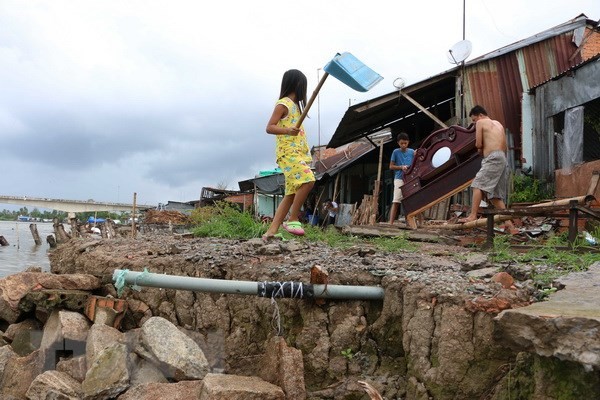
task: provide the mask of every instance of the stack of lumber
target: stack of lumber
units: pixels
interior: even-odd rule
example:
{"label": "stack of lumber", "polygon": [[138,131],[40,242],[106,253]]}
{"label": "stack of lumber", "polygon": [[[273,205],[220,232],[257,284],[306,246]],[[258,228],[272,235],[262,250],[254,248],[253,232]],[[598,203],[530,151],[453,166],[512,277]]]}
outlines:
{"label": "stack of lumber", "polygon": [[371,195],[365,195],[359,207],[355,211],[352,216],[351,225],[368,225],[373,224],[372,220],[372,216],[374,212],[377,208],[378,204],[377,205],[378,198]]}

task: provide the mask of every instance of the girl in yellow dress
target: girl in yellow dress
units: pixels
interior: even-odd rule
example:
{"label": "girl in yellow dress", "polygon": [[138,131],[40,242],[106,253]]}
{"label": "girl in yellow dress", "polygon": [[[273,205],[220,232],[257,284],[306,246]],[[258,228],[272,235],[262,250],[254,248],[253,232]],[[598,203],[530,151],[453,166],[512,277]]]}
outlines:
{"label": "girl in yellow dress", "polygon": [[[300,236],[305,234],[299,219],[300,210],[313,186],[314,186],[315,178],[310,166],[312,160],[303,127],[297,128],[296,126],[306,102],[307,78],[301,71],[294,69],[286,71],[283,75],[279,99],[276,103],[273,113],[267,124],[266,133],[276,135],[276,160],[285,177],[285,196],[276,211],[272,223],[263,237],[264,242],[271,239],[277,232],[281,225],[289,233]],[[283,222],[289,210],[288,222]]]}

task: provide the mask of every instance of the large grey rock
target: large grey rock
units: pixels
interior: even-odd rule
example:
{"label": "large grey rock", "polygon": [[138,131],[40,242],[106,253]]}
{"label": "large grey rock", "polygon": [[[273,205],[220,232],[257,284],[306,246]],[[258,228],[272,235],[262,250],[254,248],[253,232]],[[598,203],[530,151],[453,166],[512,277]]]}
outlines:
{"label": "large grey rock", "polygon": [[208,373],[209,367],[206,357],[198,345],[193,340],[183,333],[179,331],[175,325],[163,318],[159,317],[152,317],[145,322],[140,331],[139,343],[135,350],[138,355],[149,360],[159,366],[167,378],[171,378],[177,381],[186,380],[202,379]]}
{"label": "large grey rock", "polygon": [[27,391],[32,382],[38,375],[42,373],[43,357],[41,350],[37,350],[24,357],[11,357],[6,364],[0,385],[0,399],[24,399]]}
{"label": "large grey rock", "polygon": [[91,365],[93,362],[95,357],[103,350],[123,340],[124,334],[118,330],[110,326],[102,324],[94,323],[91,327],[87,336],[86,347],[86,361],[87,365]]}
{"label": "large grey rock", "polygon": [[135,353],[129,353],[128,366],[130,373],[130,382],[131,386],[140,385],[150,383],[168,383],[168,381],[158,367],[149,361],[136,355]]}
{"label": "large grey rock", "polygon": [[42,326],[36,319],[27,319],[26,320],[10,325],[3,336],[4,339],[11,343],[11,346],[16,353],[21,356],[24,356],[36,350],[40,347],[42,336]]}
{"label": "large grey rock", "polygon": [[120,400],[196,400],[200,399],[200,393],[203,383],[199,380],[193,381],[184,381],[176,383],[146,383],[133,386],[126,392],[120,395],[117,399]]}
{"label": "large grey rock", "polygon": [[505,310],[496,317],[496,335],[499,340],[516,350],[532,352],[545,357],[553,356],[563,360],[574,361],[584,366],[587,370],[600,369],[600,263],[596,262],[587,271],[571,273],[560,279],[560,284],[564,285],[564,289],[550,295],[547,301],[538,302],[522,308]]}
{"label": "large grey rock", "polygon": [[95,358],[92,364],[88,368],[85,379],[82,384],[82,388],[84,393],[84,399],[89,400],[102,400],[114,398],[128,388],[130,384],[130,378],[127,366],[127,347],[123,344],[115,344],[100,352]]}
{"label": "large grey rock", "polygon": [[203,380],[202,390],[200,396],[200,400],[285,400],[285,395],[282,389],[257,377],[239,376],[233,375],[207,374]]}
{"label": "large grey rock", "polygon": [[0,376],[1,378],[5,368],[5,367],[9,360],[13,358],[18,357],[18,354],[14,352],[10,346],[3,346],[1,347],[0,348]]}
{"label": "large grey rock", "polygon": [[288,346],[283,338],[278,336],[271,339],[266,346],[266,352],[262,362],[264,366],[261,370],[260,377],[266,381],[274,384],[282,388],[286,395],[286,400],[302,400],[306,399],[306,390],[304,380],[304,369],[302,353],[300,350]]}
{"label": "large grey rock", "polygon": [[81,384],[66,373],[55,371],[46,371],[35,378],[26,393],[27,400],[44,400],[49,399],[72,400],[79,400],[82,396]]}
{"label": "large grey rock", "polygon": [[83,382],[84,381],[87,370],[86,358],[85,355],[63,359],[58,362],[56,366],[56,370],[67,374],[79,382]]}
{"label": "large grey rock", "polygon": [[466,260],[462,263],[461,268],[464,271],[469,271],[486,267],[488,264],[488,255],[481,253],[472,253],[467,256]]}

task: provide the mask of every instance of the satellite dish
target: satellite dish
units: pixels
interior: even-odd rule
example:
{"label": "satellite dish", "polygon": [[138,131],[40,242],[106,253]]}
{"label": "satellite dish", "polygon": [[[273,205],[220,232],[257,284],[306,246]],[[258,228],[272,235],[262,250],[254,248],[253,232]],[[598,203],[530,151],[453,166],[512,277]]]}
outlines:
{"label": "satellite dish", "polygon": [[399,77],[393,81],[393,86],[400,90],[405,87],[405,82],[403,78]]}
{"label": "satellite dish", "polygon": [[447,56],[450,63],[458,65],[460,63],[464,61],[468,58],[471,53],[472,49],[472,45],[470,41],[466,40],[458,41],[455,45],[454,44],[448,52]]}

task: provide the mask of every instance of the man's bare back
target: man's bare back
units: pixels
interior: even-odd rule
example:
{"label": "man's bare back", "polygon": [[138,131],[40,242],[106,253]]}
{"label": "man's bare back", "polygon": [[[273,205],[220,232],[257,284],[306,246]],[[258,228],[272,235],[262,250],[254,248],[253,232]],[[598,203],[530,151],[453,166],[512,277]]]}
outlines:
{"label": "man's bare back", "polygon": [[486,116],[480,115],[476,118],[476,145],[480,153],[485,157],[494,151],[500,150],[501,151],[506,152],[507,148],[506,140],[504,130],[504,128],[501,123]]}
{"label": "man's bare back", "polygon": [[[487,169],[484,169],[484,164],[488,156],[495,151],[500,151],[506,155],[507,147],[504,128],[500,122],[490,119],[483,107],[475,105],[469,114],[471,118],[472,122],[476,123],[476,146],[479,152],[484,158],[481,169],[477,174],[472,184],[472,188],[473,196],[470,215],[468,217],[459,219],[457,223],[468,223],[476,220],[479,207],[484,195],[483,189],[475,185],[483,184],[485,180],[490,183],[489,175],[492,170],[489,166],[493,163],[487,163]],[[493,195],[487,199],[498,209],[505,209],[506,207],[502,197],[502,192],[497,190],[495,186],[489,193]],[[495,177],[496,183],[500,182],[506,171],[496,169],[494,173],[498,173]],[[515,228],[511,221],[507,221],[506,226],[512,233],[516,232]],[[492,156],[495,160],[495,164],[498,165],[499,158]],[[506,164],[506,157],[501,158]]]}

